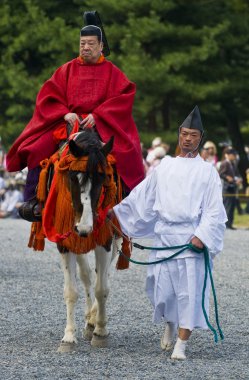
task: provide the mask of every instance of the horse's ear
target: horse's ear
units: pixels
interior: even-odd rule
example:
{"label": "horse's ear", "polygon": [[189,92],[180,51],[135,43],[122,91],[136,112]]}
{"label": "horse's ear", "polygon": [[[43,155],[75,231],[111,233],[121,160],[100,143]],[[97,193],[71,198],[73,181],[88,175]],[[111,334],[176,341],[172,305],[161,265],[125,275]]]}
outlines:
{"label": "horse's ear", "polygon": [[74,155],[76,157],[80,157],[81,154],[82,156],[81,152],[80,148],[79,148],[74,140],[70,140],[69,143],[69,149],[72,155]]}
{"label": "horse's ear", "polygon": [[108,142],[101,148],[101,150],[105,157],[110,153],[113,148],[114,138],[114,136],[112,136]]}

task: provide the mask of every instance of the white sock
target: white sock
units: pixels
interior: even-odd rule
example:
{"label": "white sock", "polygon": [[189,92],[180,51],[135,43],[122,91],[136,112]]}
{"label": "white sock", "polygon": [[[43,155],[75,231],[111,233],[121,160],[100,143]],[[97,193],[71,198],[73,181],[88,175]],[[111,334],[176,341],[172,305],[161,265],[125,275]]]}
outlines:
{"label": "white sock", "polygon": [[161,338],[161,348],[164,350],[169,351],[173,346],[176,335],[176,332],[177,328],[176,324],[171,322],[167,322],[165,330]]}
{"label": "white sock", "polygon": [[178,337],[176,344],[175,344],[173,352],[171,356],[171,359],[184,360],[186,359],[185,351],[187,342],[187,340],[182,340]]}

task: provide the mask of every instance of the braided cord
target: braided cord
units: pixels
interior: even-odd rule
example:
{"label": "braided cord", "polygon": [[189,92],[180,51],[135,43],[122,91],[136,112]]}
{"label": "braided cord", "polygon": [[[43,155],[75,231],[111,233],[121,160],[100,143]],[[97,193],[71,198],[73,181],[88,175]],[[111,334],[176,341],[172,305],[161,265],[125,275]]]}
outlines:
{"label": "braided cord", "polygon": [[217,344],[218,340],[218,335],[216,329],[210,324],[207,313],[205,307],[205,295],[207,280],[207,275],[209,274],[213,296],[214,301],[215,313],[215,317],[217,326],[221,340],[224,340],[224,335],[221,329],[219,321],[218,310],[218,305],[212,273],[210,265],[209,254],[207,247],[200,249],[191,244],[180,245],[176,246],[168,247],[153,247],[143,246],[133,242],[133,246],[139,249],[146,250],[154,250],[161,251],[165,250],[180,249],[176,253],[168,257],[160,259],[155,261],[147,262],[137,261],[132,259],[128,257],[120,250],[117,252],[121,255],[127,260],[135,264],[140,265],[152,265],[161,263],[169,260],[177,256],[186,250],[189,249],[197,253],[202,253],[202,251],[204,255],[204,259],[205,271],[204,280],[202,292],[202,308],[205,320],[209,329],[211,330],[214,335],[214,339]]}

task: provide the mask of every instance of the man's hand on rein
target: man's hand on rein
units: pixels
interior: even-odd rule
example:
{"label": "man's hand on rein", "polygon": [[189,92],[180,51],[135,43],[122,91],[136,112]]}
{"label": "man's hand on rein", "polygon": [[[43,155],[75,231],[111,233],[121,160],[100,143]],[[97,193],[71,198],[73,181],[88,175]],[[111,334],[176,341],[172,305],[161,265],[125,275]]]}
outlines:
{"label": "man's hand on rein", "polygon": [[75,113],[68,113],[64,116],[64,120],[66,121],[73,127],[74,124],[77,119],[79,122],[79,118],[77,114]]}
{"label": "man's hand on rein", "polygon": [[200,239],[198,237],[194,236],[191,241],[191,244],[196,247],[200,249],[201,249],[205,246],[204,245]]}
{"label": "man's hand on rein", "polygon": [[94,117],[91,113],[89,115],[82,120],[80,124],[84,126],[84,128],[91,128],[95,126],[95,122]]}

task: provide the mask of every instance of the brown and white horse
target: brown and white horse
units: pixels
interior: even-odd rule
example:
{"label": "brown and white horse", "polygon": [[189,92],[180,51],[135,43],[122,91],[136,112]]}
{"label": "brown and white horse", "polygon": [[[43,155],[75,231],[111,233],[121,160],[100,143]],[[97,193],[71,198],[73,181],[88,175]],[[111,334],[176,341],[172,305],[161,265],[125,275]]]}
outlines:
{"label": "brown and white horse", "polygon": [[[77,343],[75,317],[75,306],[78,299],[78,293],[76,279],[76,268],[78,263],[80,277],[84,286],[86,300],[85,317],[85,326],[83,331],[83,335],[86,339],[91,340],[91,345],[95,347],[103,347],[107,346],[108,338],[106,307],[106,303],[109,292],[108,278],[111,263],[120,248],[120,239],[114,238],[113,234],[102,244],[97,241],[93,250],[95,255],[95,285],[94,278],[89,262],[89,254],[71,253],[66,244],[58,244],[58,248],[61,253],[61,259],[64,276],[64,298],[67,310],[67,319],[65,331],[59,351],[70,351],[70,347]],[[69,142],[69,149],[74,158],[75,169],[71,164],[66,172],[67,180],[67,186],[71,195],[74,212],[74,234],[83,241],[94,235],[94,227],[96,223],[96,216],[101,197],[104,197],[103,190],[108,176],[106,169],[108,165],[107,156],[111,151],[113,144],[113,138],[104,146],[100,141],[97,134],[90,128],[76,134]],[[75,170],[82,157],[87,159],[85,170]]]}

